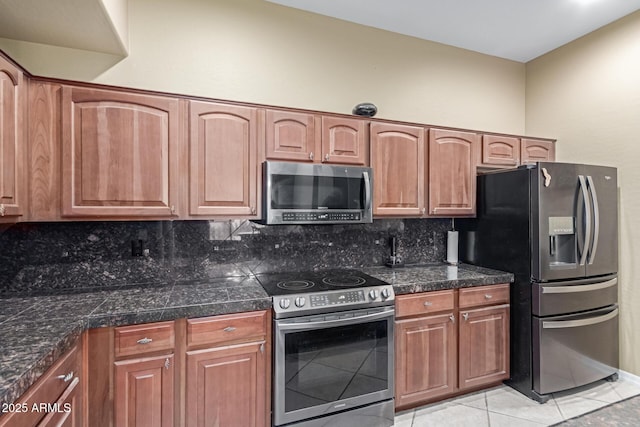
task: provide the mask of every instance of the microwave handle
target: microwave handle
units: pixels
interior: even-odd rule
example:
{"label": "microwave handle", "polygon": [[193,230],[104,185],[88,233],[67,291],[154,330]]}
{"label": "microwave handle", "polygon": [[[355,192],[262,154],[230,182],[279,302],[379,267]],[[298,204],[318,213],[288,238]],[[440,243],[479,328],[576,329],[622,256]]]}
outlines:
{"label": "microwave handle", "polygon": [[365,201],[364,206],[366,211],[370,211],[371,209],[371,182],[369,178],[369,172],[367,171],[363,171],[362,173],[364,181],[365,189]]}

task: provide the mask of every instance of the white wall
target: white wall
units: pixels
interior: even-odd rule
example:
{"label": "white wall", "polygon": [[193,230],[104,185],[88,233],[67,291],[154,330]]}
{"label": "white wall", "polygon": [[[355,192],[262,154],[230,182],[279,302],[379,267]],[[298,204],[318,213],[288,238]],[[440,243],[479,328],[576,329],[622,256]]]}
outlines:
{"label": "white wall", "polygon": [[260,0],[129,0],[129,56],[123,59],[115,56],[0,39],[0,47],[34,74],[208,97],[347,113],[359,102],[374,102],[380,111],[378,117],[499,132],[520,134],[524,132],[524,115],[525,65],[518,63],[284,7]]}
{"label": "white wall", "polygon": [[557,136],[557,157],[559,161],[612,165],[618,168],[619,200],[619,247],[621,327],[621,368],[640,375],[640,282],[636,275],[640,273],[640,166],[640,12],[637,12],[529,63],[526,67],[526,132],[533,134],[548,134]]}

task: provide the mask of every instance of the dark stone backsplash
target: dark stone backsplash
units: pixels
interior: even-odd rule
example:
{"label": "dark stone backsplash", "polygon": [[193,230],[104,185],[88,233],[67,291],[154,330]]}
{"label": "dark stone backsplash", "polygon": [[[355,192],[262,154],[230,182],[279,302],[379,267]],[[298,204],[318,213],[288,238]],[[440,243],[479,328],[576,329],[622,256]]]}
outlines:
{"label": "dark stone backsplash", "polygon": [[[384,264],[390,254],[389,237],[398,237],[398,253],[406,263],[441,263],[446,255],[446,231],[451,229],[451,219],[397,219],[392,220],[377,220],[367,225],[265,226],[246,221],[186,221],[21,223],[0,230],[0,296],[34,293],[53,293],[129,285],[154,284],[180,281],[205,280],[217,277],[276,271],[374,266]],[[143,256],[132,256],[132,241],[144,245],[135,249],[144,252]]]}

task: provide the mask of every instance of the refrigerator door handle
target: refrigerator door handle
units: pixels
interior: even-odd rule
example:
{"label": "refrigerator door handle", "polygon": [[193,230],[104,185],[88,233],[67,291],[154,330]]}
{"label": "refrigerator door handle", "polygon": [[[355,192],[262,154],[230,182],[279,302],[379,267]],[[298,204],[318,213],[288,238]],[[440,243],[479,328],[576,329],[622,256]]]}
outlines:
{"label": "refrigerator door handle", "polygon": [[615,286],[618,282],[617,277],[608,281],[585,285],[556,286],[542,286],[542,294],[557,294],[572,293],[587,292],[605,289]]}
{"label": "refrigerator door handle", "polygon": [[594,230],[593,241],[590,248],[589,253],[588,264],[593,264],[598,245],[598,241],[600,229],[600,217],[597,194],[596,191],[592,176],[587,176],[587,180],[589,191],[591,194],[593,206],[594,222]]}
{"label": "refrigerator door handle", "polygon": [[582,319],[578,320],[554,321],[543,321],[542,324],[543,329],[556,329],[578,327],[587,326],[605,322],[614,318],[618,316],[619,309],[617,308],[612,311],[604,315],[591,318]]}
{"label": "refrigerator door handle", "polygon": [[592,227],[591,214],[592,210],[591,206],[591,202],[588,193],[586,181],[583,175],[578,175],[580,187],[582,193],[585,212],[584,211],[586,227],[585,233],[584,244],[582,249],[581,254],[579,265],[585,265],[588,253],[589,252],[587,248],[591,240]]}

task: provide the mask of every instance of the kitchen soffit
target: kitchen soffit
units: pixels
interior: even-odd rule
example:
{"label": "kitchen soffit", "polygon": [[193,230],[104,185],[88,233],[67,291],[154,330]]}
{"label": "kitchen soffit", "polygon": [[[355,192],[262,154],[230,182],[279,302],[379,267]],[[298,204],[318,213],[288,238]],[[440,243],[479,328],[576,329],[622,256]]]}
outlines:
{"label": "kitchen soffit", "polygon": [[128,46],[127,33],[127,0],[0,0],[0,38],[4,38],[64,47],[122,55],[127,55]]}
{"label": "kitchen soffit", "polygon": [[520,62],[527,62],[629,14],[640,9],[640,0],[394,0],[266,0],[271,2],[368,26],[462,48]]}

